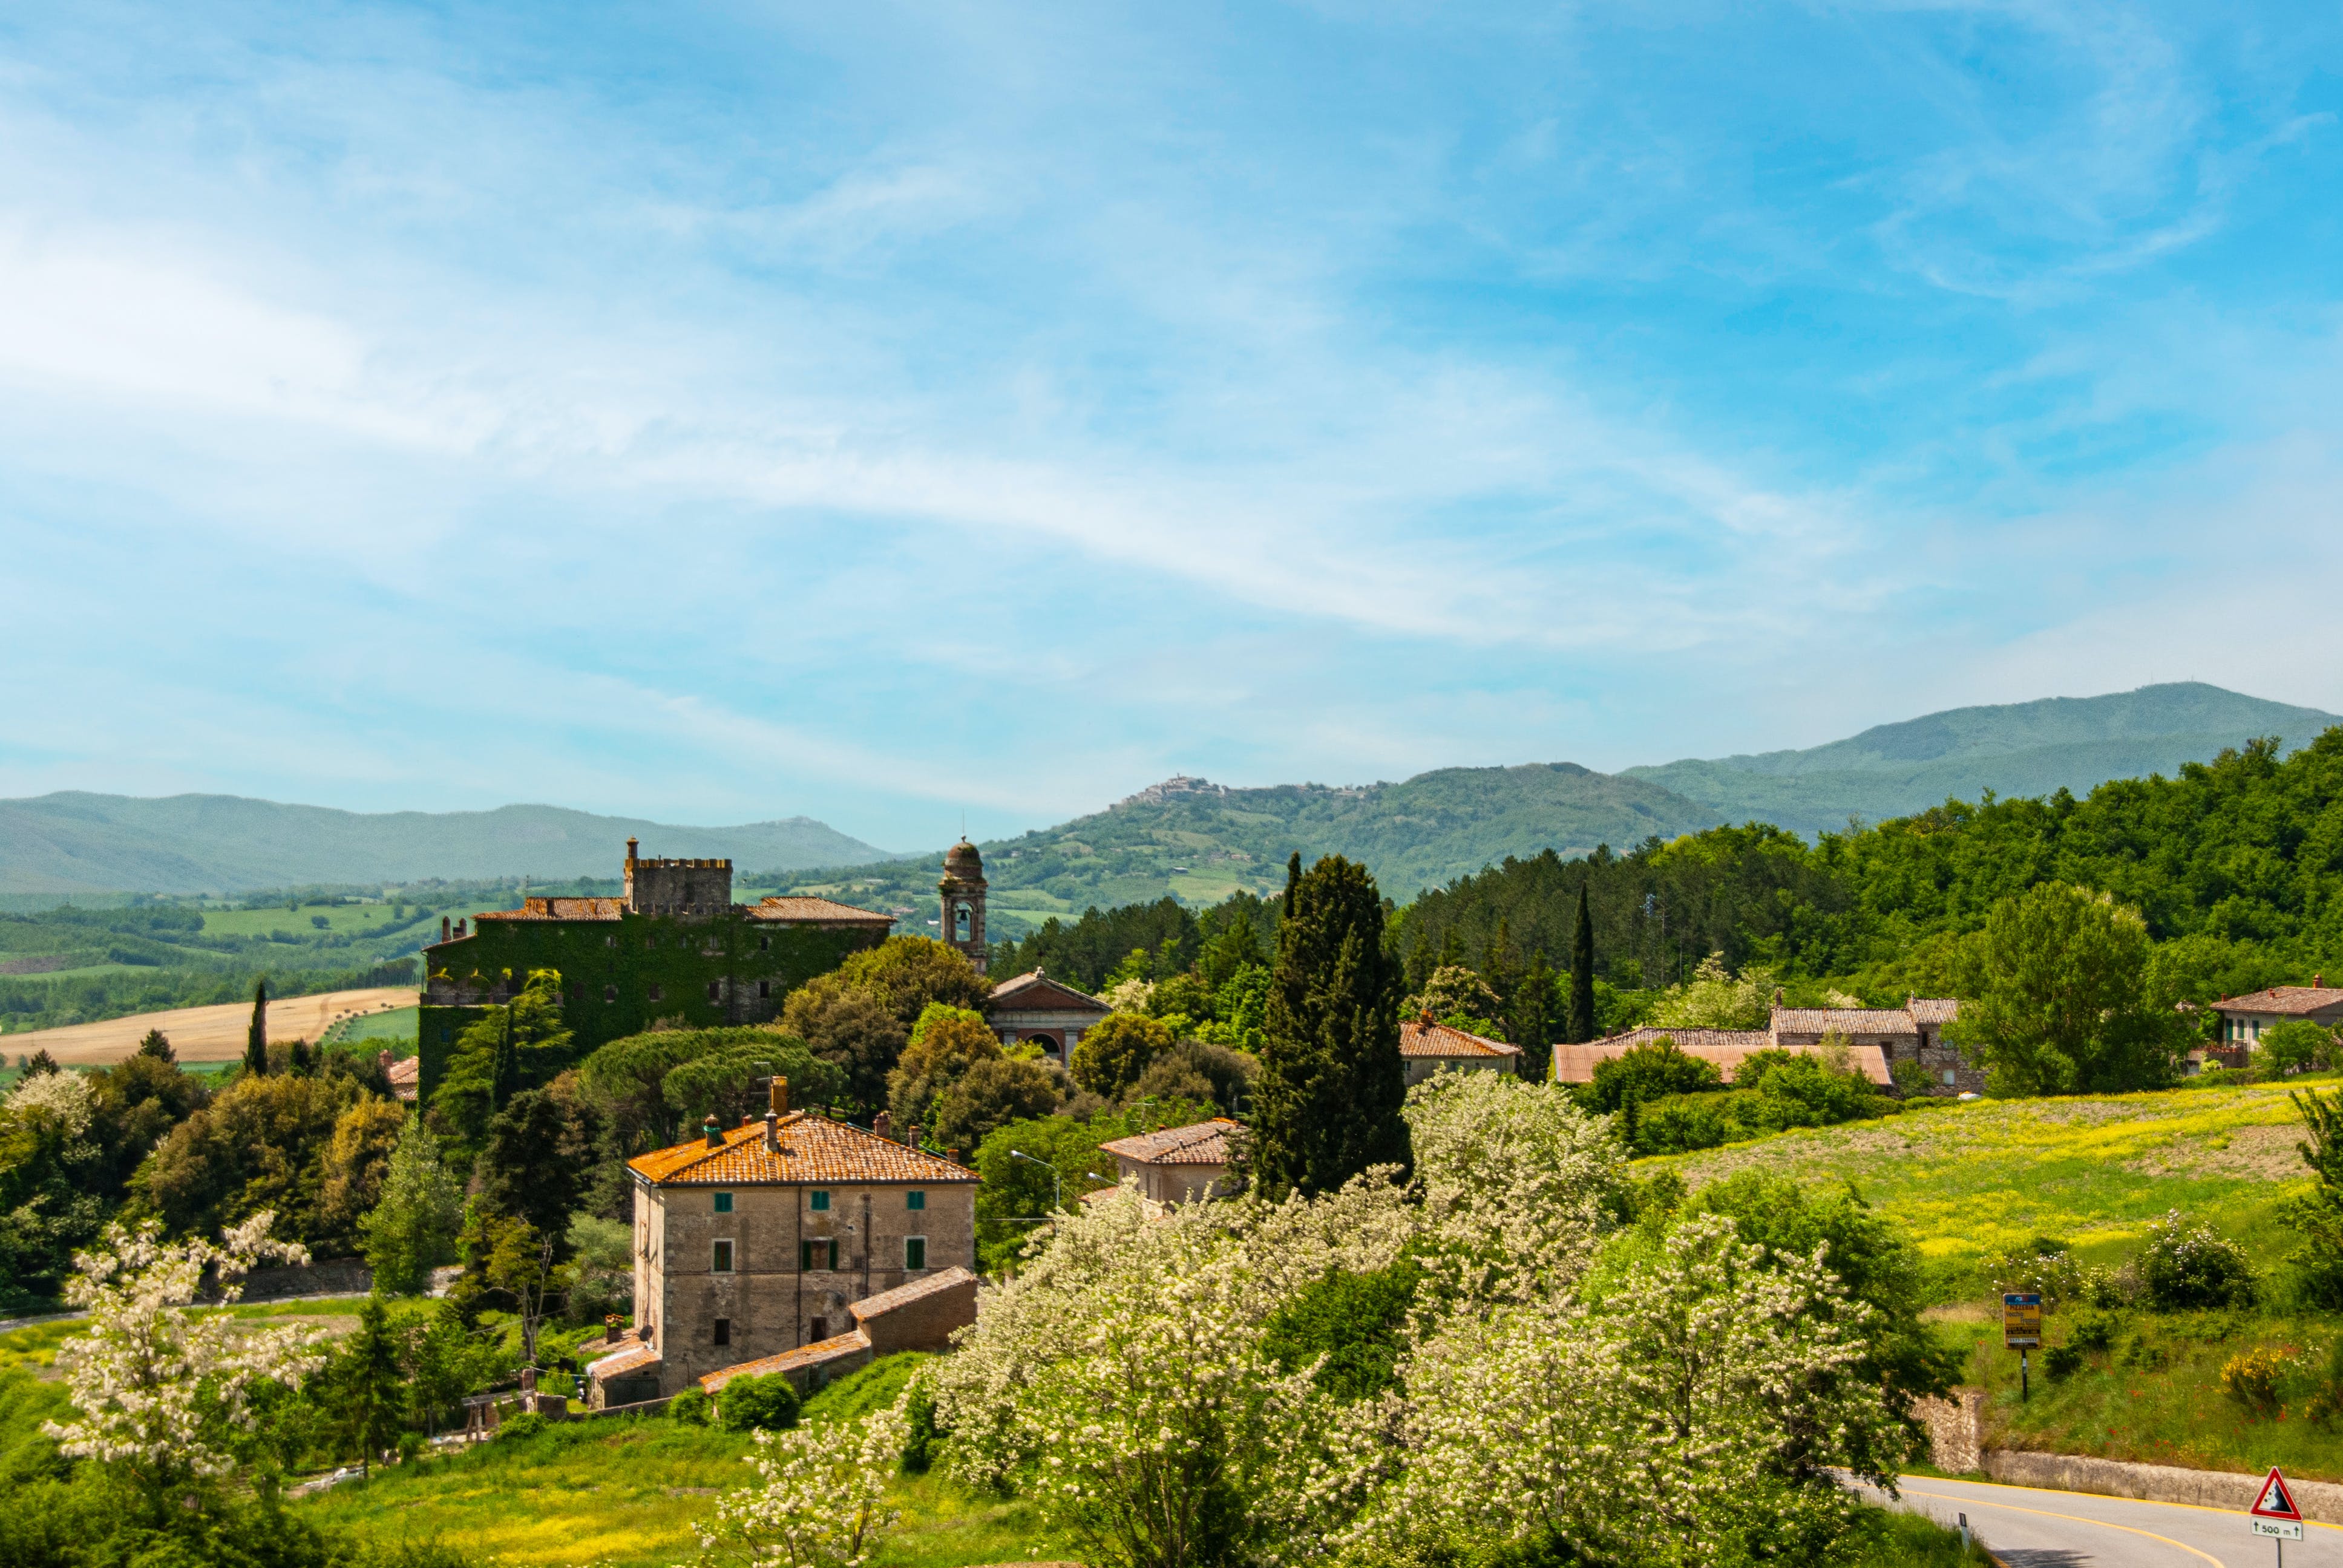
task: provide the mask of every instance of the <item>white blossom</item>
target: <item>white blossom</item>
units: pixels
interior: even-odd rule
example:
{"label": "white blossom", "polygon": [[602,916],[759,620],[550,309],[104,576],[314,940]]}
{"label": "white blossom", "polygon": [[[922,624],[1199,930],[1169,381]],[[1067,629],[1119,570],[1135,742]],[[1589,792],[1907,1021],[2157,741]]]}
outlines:
{"label": "white blossom", "polygon": [[94,1115],[93,1096],[85,1076],[69,1070],[38,1074],[23,1079],[6,1099],[5,1107],[12,1114],[45,1113],[55,1120],[71,1138],[78,1138],[87,1131]]}
{"label": "white blossom", "polygon": [[695,1525],[702,1565],[739,1563],[787,1568],[858,1568],[869,1562],[879,1537],[897,1522],[899,1512],[883,1506],[885,1485],[900,1462],[908,1429],[903,1403],[855,1421],[803,1425],[778,1432],[759,1429],[752,1434],[759,1450],[748,1457],[763,1483],[719,1497],[712,1520]]}
{"label": "white blossom", "polygon": [[64,1341],[57,1357],[80,1420],[43,1425],[66,1455],[116,1464],[145,1485],[160,1489],[189,1478],[223,1476],[235,1467],[227,1444],[254,1423],[248,1398],[256,1383],[295,1385],[323,1363],[321,1331],[297,1326],[258,1327],[219,1313],[196,1315],[188,1312],[207,1270],[215,1270],[225,1302],[241,1297],[240,1277],[264,1258],[306,1262],[306,1249],[267,1237],[274,1214],[264,1212],[226,1231],[217,1247],[198,1239],[165,1243],[158,1221],[147,1221],[133,1231],[109,1224],[97,1249],[76,1255],[65,1293],[70,1304],[88,1309],[88,1332]]}

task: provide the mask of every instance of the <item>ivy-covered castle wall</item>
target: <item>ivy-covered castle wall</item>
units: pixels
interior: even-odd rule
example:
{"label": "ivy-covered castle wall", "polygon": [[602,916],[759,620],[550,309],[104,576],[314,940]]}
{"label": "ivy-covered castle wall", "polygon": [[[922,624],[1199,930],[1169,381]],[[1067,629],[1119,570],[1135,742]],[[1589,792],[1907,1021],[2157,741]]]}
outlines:
{"label": "ivy-covered castle wall", "polygon": [[418,1097],[427,1103],[464,1030],[521,988],[531,970],[554,969],[562,976],[565,1022],[573,1031],[580,1056],[604,1042],[643,1031],[657,1019],[679,1019],[687,1028],[767,1022],[778,1016],[787,992],[885,939],[885,926],[830,927],[753,919],[738,907],[727,913],[685,917],[622,913],[617,920],[482,920],[469,934],[426,949],[427,973],[418,1020]]}

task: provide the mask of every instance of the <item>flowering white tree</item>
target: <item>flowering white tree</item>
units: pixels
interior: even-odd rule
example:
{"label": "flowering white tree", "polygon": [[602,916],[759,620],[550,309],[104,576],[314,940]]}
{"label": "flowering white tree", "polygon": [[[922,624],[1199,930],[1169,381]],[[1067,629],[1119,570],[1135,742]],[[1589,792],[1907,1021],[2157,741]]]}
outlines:
{"label": "flowering white tree", "polygon": [[936,1368],[937,1422],[953,1432],[948,1461],[963,1480],[1018,1483],[1083,1544],[1090,1563],[1172,1567],[1242,1556],[1280,1561],[1303,1551],[1322,1528],[1323,1492],[1350,1473],[1339,1458],[1342,1425],[1305,1368],[1288,1372],[1262,1350],[1266,1320],[1332,1267],[1364,1271],[1390,1265],[1413,1227],[1387,1171],[1319,1199],[1271,1203],[1256,1196],[1177,1208],[1151,1222],[1131,1186],[1059,1221],[1054,1241],[1017,1279],[990,1292],[960,1350]]}
{"label": "flowering white tree", "polygon": [[1407,1106],[1424,1236],[1421,1255],[1443,1275],[1443,1298],[1461,1306],[1543,1299],[1574,1284],[1594,1257],[1605,1221],[1604,1200],[1618,1181],[1624,1153],[1612,1134],[1610,1119],[1585,1114],[1564,1095],[1508,1072],[1442,1072],[1410,1091]]}
{"label": "flowering white tree", "polygon": [[898,1466],[909,1425],[901,1402],[857,1421],[808,1424],[779,1432],[759,1429],[752,1435],[759,1449],[748,1457],[763,1483],[719,1497],[712,1520],[694,1525],[703,1565],[739,1563],[781,1568],[858,1568],[868,1562],[880,1536],[896,1523],[899,1512],[883,1506],[886,1481]]}
{"label": "flowering white tree", "polygon": [[78,1138],[87,1131],[93,1119],[94,1099],[85,1079],[76,1072],[51,1072],[25,1077],[3,1102],[9,1112],[27,1116],[43,1112],[54,1120],[70,1138]]}
{"label": "flowering white tree", "polygon": [[1427,1538],[1565,1542],[1600,1554],[1690,1565],[1817,1545],[1837,1533],[1849,1504],[1816,1468],[1850,1453],[1894,1452],[1896,1423],[1875,1391],[1853,1374],[1869,1308],[1848,1301],[1817,1259],[1766,1259],[1761,1249],[1738,1241],[1730,1220],[1712,1215],[1688,1221],[1596,1302],[1566,1294],[1448,1319],[1403,1368],[1411,1393],[1399,1420],[1397,1477],[1374,1498],[1346,1536],[1367,1554]]}
{"label": "flowering white tree", "polygon": [[79,1420],[43,1425],[65,1454],[111,1464],[153,1495],[234,1471],[234,1435],[255,1425],[249,1398],[256,1383],[296,1385],[323,1364],[320,1331],[295,1326],[262,1328],[219,1314],[196,1316],[187,1312],[207,1270],[216,1270],[225,1302],[241,1295],[240,1278],[263,1259],[307,1261],[306,1249],[267,1237],[274,1214],[265,1211],[226,1231],[217,1247],[199,1239],[166,1243],[159,1221],[147,1221],[133,1231],[109,1224],[97,1249],[76,1255],[65,1298],[89,1312],[88,1332],[65,1341],[57,1352]]}

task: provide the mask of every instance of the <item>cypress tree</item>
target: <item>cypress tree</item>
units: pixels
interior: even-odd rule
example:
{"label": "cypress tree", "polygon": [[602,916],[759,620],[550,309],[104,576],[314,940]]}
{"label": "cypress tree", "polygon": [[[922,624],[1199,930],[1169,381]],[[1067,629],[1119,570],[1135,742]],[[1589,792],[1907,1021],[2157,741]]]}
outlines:
{"label": "cypress tree", "polygon": [[1253,1181],[1271,1196],[1329,1191],[1374,1164],[1411,1164],[1408,1131],[1401,1114],[1406,1089],[1396,1012],[1402,978],[1399,965],[1383,942],[1384,912],[1373,881],[1363,866],[1330,855],[1302,876],[1297,853],[1289,865],[1289,881],[1266,1013],[1261,1072],[1255,1086],[1252,1162]]}
{"label": "cypress tree", "polygon": [[256,980],[251,1020],[248,1027],[247,1042],[244,1061],[245,1070],[255,1077],[266,1075],[267,1067],[266,1010],[266,1000],[265,979]]}
{"label": "cypress tree", "polygon": [[1574,1043],[1583,1043],[1594,1039],[1594,945],[1587,883],[1581,883],[1574,946],[1567,1039]]}

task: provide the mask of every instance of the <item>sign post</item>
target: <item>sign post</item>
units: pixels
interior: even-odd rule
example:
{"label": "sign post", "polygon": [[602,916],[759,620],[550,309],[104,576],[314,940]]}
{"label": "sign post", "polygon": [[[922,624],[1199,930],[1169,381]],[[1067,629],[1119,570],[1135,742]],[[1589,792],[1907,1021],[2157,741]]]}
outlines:
{"label": "sign post", "polygon": [[2279,1470],[2273,1466],[2250,1513],[2249,1527],[2254,1536],[2271,1539],[2276,1543],[2278,1568],[2283,1568],[2283,1544],[2286,1540],[2302,1541],[2305,1537],[2303,1515],[2291,1494],[2291,1490]]}
{"label": "sign post", "polygon": [[2021,1359],[2021,1401],[2030,1399],[2030,1370],[2027,1352],[2041,1344],[2042,1297],[2038,1292],[2007,1292],[2003,1294],[2005,1348],[2018,1350]]}

